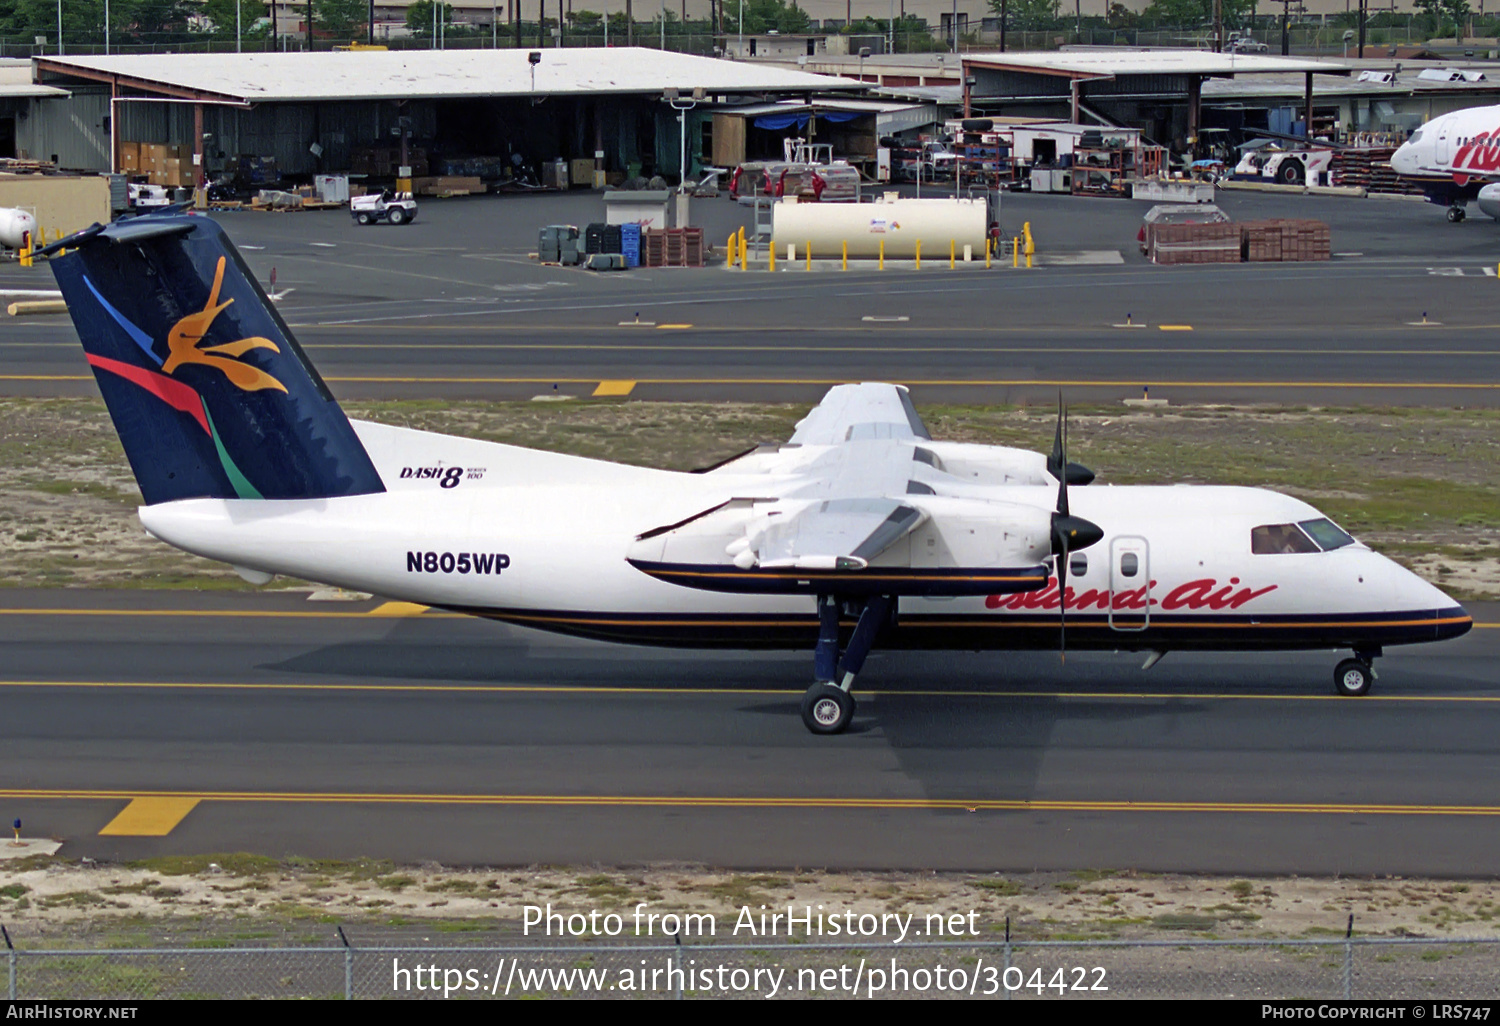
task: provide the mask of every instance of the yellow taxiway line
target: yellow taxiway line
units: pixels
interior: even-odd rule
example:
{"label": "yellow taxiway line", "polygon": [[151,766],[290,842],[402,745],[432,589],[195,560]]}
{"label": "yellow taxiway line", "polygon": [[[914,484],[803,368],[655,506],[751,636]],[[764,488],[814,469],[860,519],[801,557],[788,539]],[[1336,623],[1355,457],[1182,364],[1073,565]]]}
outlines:
{"label": "yellow taxiway line", "polygon": [[1118,801],[1102,800],[779,796],[399,793],[232,791],[137,791],[110,789],[3,789],[0,798],[15,800],[123,800],[144,803],[140,821],[147,828],[163,822],[169,812],[203,802],[326,804],[393,804],[466,806],[788,808],[1052,812],[1203,812],[1267,814],[1500,816],[1500,806],[1416,804],[1185,801]]}

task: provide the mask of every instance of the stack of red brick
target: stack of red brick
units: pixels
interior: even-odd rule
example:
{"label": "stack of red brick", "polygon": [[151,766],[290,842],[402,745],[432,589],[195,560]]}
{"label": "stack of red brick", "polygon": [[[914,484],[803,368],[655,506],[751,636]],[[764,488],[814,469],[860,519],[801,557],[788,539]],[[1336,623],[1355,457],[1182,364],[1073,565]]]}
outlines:
{"label": "stack of red brick", "polygon": [[1243,240],[1243,259],[1253,262],[1272,261],[1312,261],[1329,260],[1331,256],[1331,240],[1329,226],[1320,221],[1291,219],[1273,219],[1261,221],[1245,222],[1240,224]]}
{"label": "stack of red brick", "polygon": [[1206,224],[1153,224],[1148,227],[1147,246],[1148,254],[1153,261],[1160,264],[1188,264],[1241,262],[1240,226],[1232,223],[1210,223]]}
{"label": "stack of red brick", "polygon": [[643,233],[642,264],[649,267],[704,267],[703,229],[690,227],[675,229],[648,229]]}
{"label": "stack of red brick", "polygon": [[1197,264],[1206,263],[1329,260],[1331,255],[1330,227],[1324,222],[1294,219],[1273,219],[1238,223],[1148,225],[1147,249],[1148,257],[1158,264]]}

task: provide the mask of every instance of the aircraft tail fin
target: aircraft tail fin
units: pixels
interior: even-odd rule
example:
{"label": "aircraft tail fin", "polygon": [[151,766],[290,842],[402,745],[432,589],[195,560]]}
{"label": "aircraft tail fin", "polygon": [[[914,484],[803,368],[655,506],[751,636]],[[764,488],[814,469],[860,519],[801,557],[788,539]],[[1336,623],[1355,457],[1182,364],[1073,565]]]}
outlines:
{"label": "aircraft tail fin", "polygon": [[309,499],[382,492],[385,487],[352,426],[219,225],[204,216],[149,216],[88,229],[53,245],[68,252],[49,261],[147,505],[195,497],[255,499]]}

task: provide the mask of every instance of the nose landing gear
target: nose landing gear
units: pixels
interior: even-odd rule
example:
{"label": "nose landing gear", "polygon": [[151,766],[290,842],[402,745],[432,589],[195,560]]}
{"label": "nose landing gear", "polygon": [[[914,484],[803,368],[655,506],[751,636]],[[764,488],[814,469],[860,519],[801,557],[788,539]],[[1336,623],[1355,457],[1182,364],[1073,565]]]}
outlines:
{"label": "nose landing gear", "polygon": [[818,599],[819,633],[814,655],[816,681],[805,694],[801,704],[801,715],[807,729],[816,734],[837,734],[847,729],[856,710],[856,703],[849,691],[879,632],[891,619],[895,608],[893,598],[886,596],[875,596],[850,604],[858,609],[858,619],[848,644],[841,653],[839,641],[840,617],[845,604],[837,596],[819,595]]}
{"label": "nose landing gear", "polygon": [[1334,674],[1334,687],[1337,694],[1348,697],[1360,697],[1369,693],[1376,678],[1372,662],[1383,653],[1379,647],[1373,649],[1363,650],[1355,650],[1354,658],[1343,660],[1336,666]]}

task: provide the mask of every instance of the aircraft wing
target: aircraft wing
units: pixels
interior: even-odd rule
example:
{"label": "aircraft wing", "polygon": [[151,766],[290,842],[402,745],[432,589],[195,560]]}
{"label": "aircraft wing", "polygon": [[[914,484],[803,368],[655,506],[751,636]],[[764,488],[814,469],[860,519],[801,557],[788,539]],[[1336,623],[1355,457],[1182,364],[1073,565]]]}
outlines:
{"label": "aircraft wing", "polygon": [[897,439],[930,440],[931,436],[914,408],[906,387],[884,383],[861,383],[836,386],[829,391],[821,402],[799,423],[790,441],[794,445],[836,445],[848,441],[872,439]]}
{"label": "aircraft wing", "polygon": [[887,498],[846,498],[813,503],[789,517],[773,519],[753,545],[759,566],[769,568],[863,569],[869,562],[923,522],[927,514],[909,505]]}

